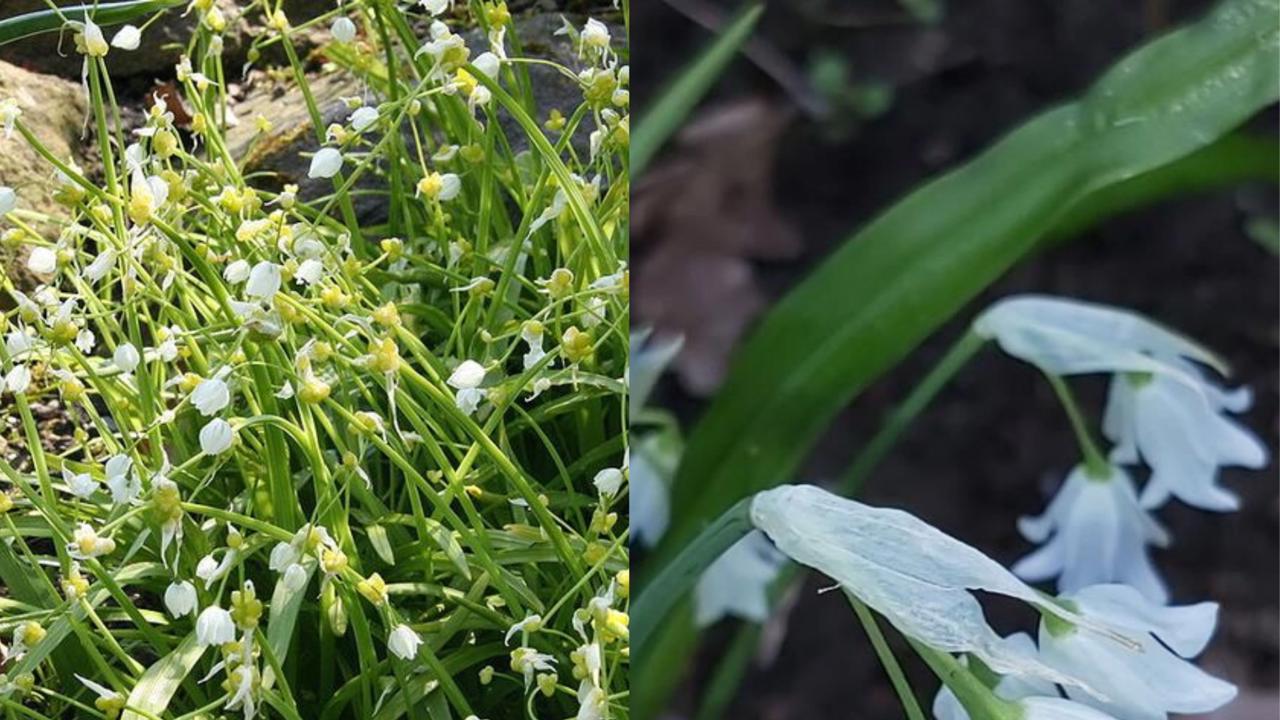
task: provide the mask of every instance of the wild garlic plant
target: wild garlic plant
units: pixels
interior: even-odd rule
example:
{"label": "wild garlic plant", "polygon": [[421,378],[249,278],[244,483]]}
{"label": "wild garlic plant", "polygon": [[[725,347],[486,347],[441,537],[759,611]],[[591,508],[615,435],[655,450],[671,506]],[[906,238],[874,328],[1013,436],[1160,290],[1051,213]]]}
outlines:
{"label": "wild garlic plant", "polygon": [[[501,2],[352,0],[295,27],[276,1],[254,0],[234,9],[264,27],[248,53],[256,63],[273,47],[288,63],[276,71],[300,93],[311,121],[296,133],[316,138],[306,182],[251,171],[229,148],[228,127],[242,121],[270,140],[275,117],[237,118],[227,88],[244,70],[226,60],[227,4],[194,0],[185,8],[194,30],[174,73],[178,96],[148,100],[142,124],[125,125],[110,75],[116,53],[149,51],[148,19],[114,29],[67,16],[65,26],[83,57],[88,133],[102,164],[83,168],[45,148],[24,121],[24,99],[0,98],[5,143],[28,142],[57,178],[60,213],[41,214],[24,206],[25,188],[0,187],[0,228],[7,246],[24,249],[33,284],[7,272],[3,284],[17,307],[4,313],[3,404],[17,429],[18,457],[0,463],[0,705],[7,717],[561,718],[625,718],[629,661],[626,372],[628,360],[627,179],[628,76],[625,34],[598,18],[566,19],[556,40],[571,46],[572,68],[521,51],[518,18]],[[344,122],[325,125],[298,37],[322,35],[316,52],[361,87]],[[540,111],[528,68],[549,64],[582,91],[577,106]],[[42,430],[49,414],[67,419],[75,435],[56,441]],[[357,195],[373,196],[382,216],[364,220],[353,209]]]}
{"label": "wild garlic plant", "polygon": [[[1106,306],[1047,296],[1021,296],[1002,300],[980,315],[921,387],[930,395],[988,340],[1042,371],[1061,400],[1083,456],[1043,515],[1018,521],[1022,535],[1043,546],[1008,570],[986,555],[903,511],[864,505],[811,485],[783,486],[754,494],[718,519],[643,588],[635,606],[637,647],[645,652],[653,630],[686,590],[694,591],[694,621],[702,627],[728,615],[759,623],[769,618],[772,593],[787,559],[832,577],[854,606],[910,717],[920,717],[920,708],[869,610],[875,610],[906,637],[943,683],[932,707],[936,720],[977,718],[1067,720],[1165,720],[1170,713],[1202,713],[1218,709],[1236,697],[1236,687],[1189,662],[1207,647],[1217,624],[1218,604],[1169,605],[1169,593],[1148,553],[1149,545],[1166,546],[1171,538],[1151,513],[1172,498],[1212,512],[1236,509],[1239,501],[1216,481],[1221,466],[1264,467],[1268,461],[1265,445],[1229,415],[1247,410],[1252,398],[1246,389],[1226,390],[1208,372],[1226,373],[1225,363],[1208,349],[1134,313]],[[1101,428],[1114,447],[1104,454],[1064,378],[1082,374],[1110,374],[1110,393]],[[988,623],[975,591],[1014,598],[1040,615],[1037,638],[1022,631],[1002,638]],[[1057,578],[1056,596],[1025,584]],[[1144,463],[1150,474],[1140,491],[1134,481]],[[908,403],[918,413],[924,403]]]}

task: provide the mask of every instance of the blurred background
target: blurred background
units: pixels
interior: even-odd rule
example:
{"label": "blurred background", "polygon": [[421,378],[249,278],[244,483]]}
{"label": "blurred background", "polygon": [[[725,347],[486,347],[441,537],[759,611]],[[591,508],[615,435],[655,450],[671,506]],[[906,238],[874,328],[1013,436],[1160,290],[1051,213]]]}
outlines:
{"label": "blurred background", "polygon": [[[667,150],[635,184],[633,195],[633,323],[685,337],[685,348],[654,397],[691,428],[723,377],[736,345],[762,313],[853,231],[924,180],[973,156],[999,136],[1040,111],[1076,95],[1124,52],[1211,7],[1203,1],[981,0],[949,3],[879,0],[794,0],[770,4],[751,42]],[[1223,605],[1218,633],[1201,664],[1241,686],[1241,697],[1212,717],[1255,720],[1277,718],[1279,496],[1275,462],[1277,429],[1278,280],[1275,185],[1259,184],[1181,198],[1112,220],[1017,267],[843,412],[809,460],[803,481],[837,476],[893,405],[904,397],[982,306],[1007,294],[1028,291],[1058,294],[1130,307],[1202,341],[1230,360],[1234,384],[1249,384],[1258,400],[1242,421],[1268,441],[1274,461],[1264,472],[1225,472],[1224,482],[1244,499],[1241,512],[1216,515],[1173,504],[1158,511],[1176,545],[1154,554],[1179,603],[1212,598]],[[1009,565],[1032,549],[1015,530],[1016,517],[1040,512],[1078,456],[1068,424],[1050,388],[1032,369],[990,350],[979,355],[935,401],[869,479],[863,500],[905,508]],[[902,711],[848,604],[838,593],[818,594],[826,579],[812,575],[772,620],[728,717],[782,720],[835,717],[880,720],[902,718]],[[698,52],[738,4],[713,0],[654,0],[632,6],[634,106],[640,114],[668,78]],[[670,707],[670,717],[691,716],[698,694],[736,628],[724,622],[707,633],[697,662]],[[1086,377],[1075,385],[1092,416],[1100,417],[1106,381]],[[921,700],[930,699],[937,683],[917,661],[905,661]],[[998,604],[991,615],[998,627],[1022,619]],[[1275,108],[1255,121],[1256,131],[1275,132]]]}

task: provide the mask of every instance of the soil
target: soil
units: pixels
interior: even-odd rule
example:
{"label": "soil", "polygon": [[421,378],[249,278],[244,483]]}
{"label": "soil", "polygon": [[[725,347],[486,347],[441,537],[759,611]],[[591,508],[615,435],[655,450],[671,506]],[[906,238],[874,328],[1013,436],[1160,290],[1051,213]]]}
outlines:
{"label": "soil", "polygon": [[[1275,217],[1275,187],[1260,185],[1182,198],[1110,222],[1015,269],[843,412],[811,458],[804,479],[836,476],[896,401],[905,396],[977,310],[1007,294],[1028,291],[1058,294],[1128,306],[1181,330],[1221,352],[1236,370],[1232,382],[1251,385],[1258,400],[1242,421],[1267,439],[1274,463],[1262,472],[1227,471],[1223,480],[1244,499],[1241,512],[1214,515],[1174,503],[1158,511],[1176,543],[1155,556],[1179,603],[1212,599],[1222,604],[1219,630],[1202,663],[1241,686],[1242,697],[1213,718],[1275,718],[1278,663],[1277,545],[1280,531],[1280,496],[1276,480],[1278,315],[1278,259],[1241,230],[1253,212]],[[878,211],[928,177],[974,154],[1028,116],[1074,94],[1124,52],[1167,27],[1202,14],[1207,2],[1100,3],[1093,0],[1036,1],[990,0],[946,4],[946,17],[936,26],[883,21],[902,13],[894,3],[772,3],[759,27],[761,36],[796,63],[823,49],[849,60],[857,79],[889,82],[895,97],[882,116],[857,123],[854,135],[832,143],[829,122],[798,119],[782,138],[775,174],[781,211],[805,237],[806,252],[799,262],[756,264],[758,279],[774,299],[804,277],[810,267]],[[1018,515],[1039,513],[1077,456],[1068,424],[1048,385],[1029,368],[994,352],[984,352],[942,393],[873,475],[863,497],[872,503],[903,507],[1009,564],[1031,549],[1013,527]],[[787,633],[770,664],[753,668],[727,717],[778,720],[833,717],[880,720],[903,715],[851,611],[837,593],[817,594],[826,579],[811,577],[790,612]],[[633,5],[633,31],[642,50],[633,57],[633,89],[638,107],[708,36],[663,2]],[[722,98],[783,93],[757,68],[739,59],[716,93]],[[703,404],[668,381],[656,396],[691,426]],[[691,687],[709,674],[733,628],[715,628],[692,674]],[[1091,377],[1075,383],[1092,418],[1100,417],[1105,382]],[[921,699],[929,701],[937,682],[913,660],[907,666]],[[1008,629],[1024,618],[999,605],[990,607],[993,622]],[[685,688],[672,710],[684,715],[694,694]],[[1262,132],[1276,128],[1274,109],[1255,123]],[[848,27],[857,18],[880,18],[869,27]],[[662,34],[661,53],[648,41]]]}

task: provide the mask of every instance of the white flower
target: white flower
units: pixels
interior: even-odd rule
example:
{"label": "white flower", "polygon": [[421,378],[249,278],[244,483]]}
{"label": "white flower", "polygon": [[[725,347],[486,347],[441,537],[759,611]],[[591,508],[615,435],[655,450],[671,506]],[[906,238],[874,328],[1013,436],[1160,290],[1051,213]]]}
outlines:
{"label": "white flower", "polygon": [[245,720],[253,720],[257,710],[253,694],[258,677],[258,669],[251,664],[241,664],[228,673],[228,680],[234,691],[224,706],[229,710],[242,709]]}
{"label": "white flower", "polygon": [[113,364],[124,373],[132,373],[137,367],[141,359],[140,355],[136,347],[131,343],[125,343],[118,345],[113,354]]}
{"label": "white flower", "polygon": [[473,59],[472,63],[475,68],[488,77],[496,79],[500,68],[500,59],[493,52],[485,52]]}
{"label": "white flower", "polygon": [[605,24],[593,18],[589,18],[584,26],[580,36],[582,42],[585,47],[593,48],[599,50],[608,48],[611,40],[610,32]]}
{"label": "white flower", "polygon": [[135,50],[140,46],[141,34],[140,29],[135,26],[130,24],[126,24],[114,35],[111,41],[111,46],[124,50],[130,51]]}
{"label": "white flower", "polygon": [[208,455],[218,455],[229,449],[233,443],[235,431],[225,419],[215,418],[205,425],[200,431],[199,440],[202,451]]}
{"label": "white flower", "polygon": [[611,498],[617,495],[624,480],[624,474],[619,468],[605,468],[596,473],[593,479],[593,483],[601,495],[607,498]]}
{"label": "white flower", "polygon": [[140,495],[142,490],[139,478],[132,468],[132,459],[123,454],[117,454],[109,459],[105,466],[104,472],[106,484],[110,490],[114,504],[130,504]]}
{"label": "white flower", "polygon": [[201,558],[196,567],[196,576],[202,580],[207,590],[215,582],[223,577],[230,569],[236,554],[234,550],[226,550],[220,562],[212,553]]}
{"label": "white flower", "polygon": [[173,581],[167,588],[164,595],[164,603],[171,616],[178,618],[194,612],[197,602],[197,590],[190,581]]}
{"label": "white flower", "polygon": [[1082,679],[1097,693],[1097,698],[1076,688],[1066,688],[1070,698],[1128,720],[1166,720],[1168,713],[1206,713],[1221,707],[1237,695],[1235,686],[1209,675],[1186,660],[1202,652],[1216,626],[1217,607],[1216,603],[1165,607],[1148,602],[1133,588],[1115,584],[1094,586],[1061,598],[1086,618],[1094,618],[1128,631],[1139,643],[1138,647],[1129,648],[1109,643],[1068,624],[1042,622],[1039,635],[1041,658],[1049,665]]}
{"label": "white flower", "polygon": [[229,611],[214,605],[207,608],[200,613],[196,621],[196,631],[197,643],[201,646],[220,645],[234,641],[236,634],[235,624]]}
{"label": "white flower", "polygon": [[425,10],[433,16],[438,16],[447,10],[451,4],[451,0],[419,0],[418,4]]}
{"label": "white flower", "polygon": [[73,473],[64,467],[62,471],[62,478],[70,493],[83,499],[89,498],[98,488],[98,483],[89,473]]}
{"label": "white flower", "polygon": [[73,540],[65,546],[72,558],[79,560],[100,557],[111,553],[115,550],[116,544],[112,539],[100,537],[92,527],[82,522],[73,533]]}
{"label": "white flower", "polygon": [[551,656],[529,647],[519,647],[511,652],[511,667],[524,676],[526,688],[530,684],[536,672],[541,671],[554,671],[555,659]]}
{"label": "white flower", "polygon": [[354,111],[348,119],[353,129],[357,132],[362,133],[373,127],[379,118],[379,114],[376,108],[369,106],[362,106]]}
{"label": "white flower", "polygon": [[1120,582],[1133,586],[1154,602],[1167,602],[1168,593],[1148,555],[1147,545],[1166,546],[1170,540],[1167,533],[1139,504],[1132,480],[1121,468],[1109,467],[1110,477],[1094,478],[1083,465],[1072,471],[1042,516],[1018,520],[1019,531],[1029,541],[1045,545],[1014,565],[1011,571],[1026,580],[1037,583],[1058,576],[1058,592],[1069,593],[1094,584]]}
{"label": "white flower", "polygon": [[281,266],[267,261],[262,261],[252,267],[245,289],[245,294],[249,297],[261,301],[266,301],[274,297],[281,285]]}
{"label": "white flower", "polygon": [[57,254],[55,250],[51,248],[42,246],[32,247],[27,262],[27,268],[32,272],[38,274],[51,274],[57,271]]}
{"label": "white flower", "polygon": [[227,383],[219,377],[214,376],[201,381],[192,392],[190,396],[191,403],[204,417],[212,417],[229,405],[230,399],[230,393]]}
{"label": "white flower", "polygon": [[837,496],[814,486],[782,486],[756,494],[750,506],[753,524],[768,535],[777,548],[795,561],[823,572],[881,615],[905,635],[942,652],[972,653],[998,674],[1014,673],[1065,685],[1082,685],[1081,680],[1023,653],[1010,651],[984,619],[982,606],[971,592],[980,591],[1015,598],[1046,614],[1074,623],[1118,646],[1131,640],[1104,623],[1095,623],[1035,591],[986,555],[907,513],[898,510],[872,507]]}
{"label": "white flower", "polygon": [[542,628],[543,620],[541,616],[537,614],[531,614],[524,619],[510,626],[504,638],[504,642],[509,645],[512,638],[517,632],[522,632],[529,633],[536,632]]}
{"label": "white flower", "polygon": [[269,567],[272,571],[279,572],[283,571],[295,564],[301,559],[301,553],[299,548],[293,542],[279,542],[273,548],[269,557]]}
{"label": "white flower", "polygon": [[668,483],[663,479],[670,469],[662,461],[667,460],[657,445],[656,438],[644,440],[636,449],[629,471],[629,507],[632,535],[643,546],[653,547],[661,539],[669,523],[670,507]]}
{"label": "white flower", "polygon": [[[1001,677],[992,690],[997,697],[1007,700],[1019,700],[1030,697],[1045,695],[1057,696],[1056,687],[1051,683],[1035,679],[1024,679],[1014,675],[1006,675]],[[971,720],[956,696],[947,686],[943,685],[935,697],[932,710],[936,720]],[[1037,650],[1034,640],[1027,633],[1016,633],[1002,639],[1002,643],[1012,652],[1035,654]],[[960,662],[967,665],[967,658],[961,657]]]}
{"label": "white flower", "polygon": [[584,680],[578,691],[578,697],[580,705],[579,710],[574,720],[602,720],[604,716],[604,709],[607,704],[607,697],[602,689]]}
{"label": "white flower", "polygon": [[96,282],[102,279],[114,266],[116,259],[116,252],[108,248],[104,250],[87,266],[82,271],[82,276],[91,282]]}
{"label": "white flower", "polygon": [[123,705],[124,696],[120,693],[95,682],[76,673],[75,676],[80,682],[99,696],[99,700],[105,701],[109,701]]}
{"label": "white flower", "polygon": [[388,639],[388,649],[398,657],[404,660],[412,660],[417,654],[418,648],[423,642],[420,636],[407,625],[399,623],[391,632]]}
{"label": "white flower", "polygon": [[447,384],[456,389],[455,400],[457,406],[464,414],[471,415],[476,411],[479,403],[485,396],[485,392],[479,388],[485,377],[486,372],[483,366],[472,360],[467,360],[458,365],[447,381]]}
{"label": "white flower", "polygon": [[340,17],[334,21],[331,27],[331,34],[337,42],[346,43],[352,42],[355,38],[357,30],[356,26],[353,21],[346,17]]}
{"label": "white flower", "polygon": [[343,157],[339,150],[326,147],[316,152],[312,159],[307,176],[313,178],[331,178],[339,172],[343,163]]}
{"label": "white flower", "polygon": [[1160,507],[1171,495],[1186,503],[1205,510],[1222,511],[1238,509],[1240,500],[1233,494],[1215,483],[1218,467],[1235,466],[1259,469],[1269,462],[1266,447],[1254,434],[1226,416],[1226,412],[1239,413],[1248,409],[1252,401],[1250,393],[1244,389],[1229,393],[1204,380],[1196,368],[1176,360],[1201,385],[1193,386],[1172,377],[1158,374],[1143,376],[1118,375],[1113,378],[1103,424],[1104,433],[1117,445],[1111,457],[1117,462],[1136,463],[1140,455],[1151,467],[1153,475],[1141,494],[1144,508]]}
{"label": "white flower", "polygon": [[533,367],[545,357],[546,353],[543,347],[543,342],[545,331],[542,324],[530,321],[523,324],[521,330],[521,338],[528,344],[529,350],[523,355],[523,369],[527,371]]}
{"label": "white flower", "polygon": [[769,611],[768,590],[785,561],[785,557],[775,549],[762,532],[756,530],[747,534],[727,550],[705,570],[695,588],[695,621],[699,627],[705,627],[727,615],[759,623],[767,619]]}
{"label": "white flower", "polygon": [[[0,186],[0,215],[4,215],[14,210],[17,204],[17,196],[13,188],[6,186]],[[3,112],[3,105],[0,103],[0,113]],[[0,118],[4,117],[0,114]]]}
{"label": "white flower", "polygon": [[11,393],[15,394],[25,393],[30,384],[31,378],[31,374],[29,368],[23,364],[17,364],[5,375],[4,382],[5,388]]}
{"label": "white flower", "polygon": [[304,588],[309,578],[307,570],[301,564],[295,563],[288,566],[282,575],[282,581],[285,587],[292,591],[297,591]]}
{"label": "white flower", "polygon": [[313,285],[318,282],[322,278],[325,268],[324,264],[321,260],[314,258],[310,258],[303,261],[296,270],[294,276],[296,283],[302,284]]}
{"label": "white flower", "polygon": [[224,278],[228,283],[238,284],[247,280],[250,274],[250,264],[245,260],[239,259],[227,265],[223,273]]}

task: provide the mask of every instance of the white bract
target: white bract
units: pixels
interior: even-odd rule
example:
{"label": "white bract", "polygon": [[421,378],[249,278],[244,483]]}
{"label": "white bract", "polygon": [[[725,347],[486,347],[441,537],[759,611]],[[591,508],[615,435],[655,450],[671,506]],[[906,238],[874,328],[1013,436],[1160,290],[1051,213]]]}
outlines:
{"label": "white bract", "polygon": [[940,651],[973,654],[998,673],[1032,677],[1064,685],[1083,686],[1085,682],[1028,654],[1009,648],[986,622],[974,591],[998,594],[1021,600],[1039,611],[1080,625],[1082,633],[1098,643],[1125,648],[1134,642],[1103,623],[1092,623],[1030,588],[989,557],[907,513],[897,510],[871,507],[835,495],[814,486],[783,486],[757,494],[751,505],[751,520],[790,558],[834,578],[844,589],[881,614],[903,634]]}
{"label": "white bract", "polygon": [[695,622],[702,628],[727,616],[758,622],[766,620],[769,612],[768,593],[769,587],[778,574],[786,558],[772,545],[762,532],[755,530],[740,539],[704,571],[695,588]]}
{"label": "white bract", "polygon": [[314,178],[332,178],[340,171],[343,163],[343,156],[338,149],[325,147],[316,152],[311,161],[307,177]]}
{"label": "white bract", "polygon": [[1123,585],[1097,585],[1062,598],[1082,615],[1122,629],[1141,643],[1137,650],[1119,647],[1072,626],[1042,621],[1039,637],[1041,658],[1053,667],[1084,680],[1098,694],[1090,695],[1068,686],[1067,693],[1074,700],[1110,713],[1123,720],[1166,720],[1169,713],[1206,713],[1221,707],[1236,696],[1236,686],[1213,677],[1186,660],[1201,653],[1215,630],[1217,603],[1164,607],[1146,601],[1136,590]]}
{"label": "white bract", "polygon": [[1074,592],[1093,584],[1121,582],[1131,585],[1155,602],[1166,602],[1168,593],[1149,556],[1148,545],[1163,547],[1169,544],[1168,534],[1150,514],[1140,506],[1133,483],[1128,474],[1118,467],[1109,467],[1110,475],[1104,478],[1093,478],[1084,466],[1078,466],[1069,475],[1042,516],[1019,519],[1018,529],[1028,541],[1044,544],[1041,548],[1013,565],[1013,572],[1027,581],[1040,582],[1057,576],[1059,592]]}

